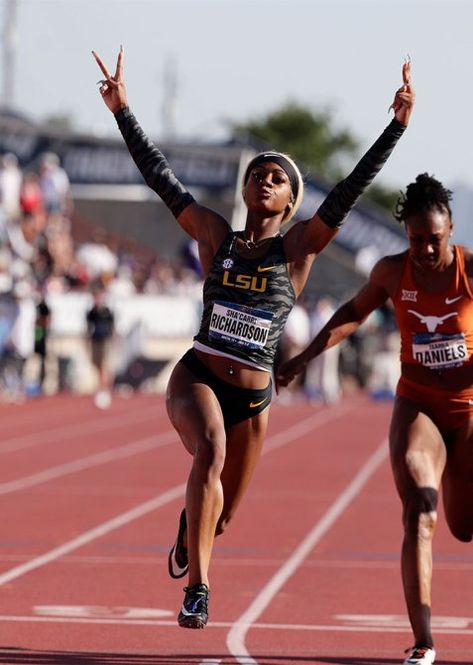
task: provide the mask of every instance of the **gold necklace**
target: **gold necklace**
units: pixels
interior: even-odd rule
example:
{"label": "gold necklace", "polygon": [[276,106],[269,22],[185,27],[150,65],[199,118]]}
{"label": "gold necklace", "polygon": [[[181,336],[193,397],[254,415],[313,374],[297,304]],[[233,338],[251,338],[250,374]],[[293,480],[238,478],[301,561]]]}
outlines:
{"label": "gold necklace", "polygon": [[253,249],[260,246],[264,243],[280,235],[279,231],[275,234],[266,237],[256,241],[250,240],[246,237],[246,233],[244,230],[241,237],[245,245],[248,249]]}

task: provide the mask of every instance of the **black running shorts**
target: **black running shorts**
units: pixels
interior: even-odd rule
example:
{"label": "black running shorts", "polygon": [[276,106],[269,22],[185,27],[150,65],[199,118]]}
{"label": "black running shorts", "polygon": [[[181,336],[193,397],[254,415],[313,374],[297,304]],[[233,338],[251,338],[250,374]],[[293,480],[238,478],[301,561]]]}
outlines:
{"label": "black running shorts", "polygon": [[221,407],[226,428],[230,427],[246,420],[260,413],[270,405],[272,394],[272,382],[270,378],[267,388],[261,389],[247,389],[239,387],[222,380],[214,375],[211,371],[199,358],[193,349],[189,349],[180,360],[198,380],[207,385],[213,390]]}

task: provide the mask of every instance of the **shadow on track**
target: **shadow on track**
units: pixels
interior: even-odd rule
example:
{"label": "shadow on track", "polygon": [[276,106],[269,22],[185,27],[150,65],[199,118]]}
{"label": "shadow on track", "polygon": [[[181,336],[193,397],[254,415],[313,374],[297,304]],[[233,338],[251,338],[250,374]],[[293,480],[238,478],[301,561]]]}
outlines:
{"label": "shadow on track", "polygon": [[[96,652],[48,651],[33,650],[16,648],[0,647],[0,664],[9,665],[201,665],[202,661],[224,665],[239,665],[235,658],[226,654],[221,655],[209,654],[176,654],[170,655]],[[374,658],[319,656],[308,657],[287,655],[271,656],[258,655],[253,658],[261,665],[280,665],[284,664],[305,665],[399,665],[401,659]],[[466,661],[437,660],[435,665],[467,665]]]}

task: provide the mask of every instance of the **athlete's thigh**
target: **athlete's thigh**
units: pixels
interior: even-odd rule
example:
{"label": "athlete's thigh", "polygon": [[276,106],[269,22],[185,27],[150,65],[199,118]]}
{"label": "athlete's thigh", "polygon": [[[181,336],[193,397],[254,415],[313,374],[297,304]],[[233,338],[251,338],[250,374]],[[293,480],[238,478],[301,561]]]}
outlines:
{"label": "athlete's thigh", "polygon": [[403,397],[396,397],[391,422],[389,438],[391,462],[395,483],[402,497],[409,489],[418,488],[439,488],[446,459],[446,448],[441,434],[434,422],[413,402]]}
{"label": "athlete's thigh", "polygon": [[473,529],[473,418],[470,418],[448,438],[447,461],[443,478],[443,497],[447,521],[454,535],[463,540],[470,540]]}
{"label": "athlete's thigh", "polygon": [[250,481],[260,456],[266,433],[269,414],[269,407],[261,413],[231,427],[227,431],[225,464],[221,475],[221,479],[224,491],[224,518],[229,519],[240,501]]}
{"label": "athlete's thigh", "polygon": [[221,446],[225,446],[225,435],[223,417],[219,403],[212,389],[205,384],[197,380],[194,376],[182,363],[178,363],[172,373],[167,387],[166,402],[167,412],[172,424],[179,434],[187,450],[193,454],[200,443],[211,440],[219,442]]}

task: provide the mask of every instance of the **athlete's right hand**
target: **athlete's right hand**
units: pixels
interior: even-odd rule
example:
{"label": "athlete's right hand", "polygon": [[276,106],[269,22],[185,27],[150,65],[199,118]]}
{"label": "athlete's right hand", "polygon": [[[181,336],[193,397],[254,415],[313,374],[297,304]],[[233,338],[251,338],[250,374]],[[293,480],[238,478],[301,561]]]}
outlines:
{"label": "athlete's right hand", "polygon": [[100,68],[105,78],[99,81],[100,86],[99,91],[105,103],[112,113],[117,113],[120,109],[128,106],[126,89],[123,77],[123,65],[124,53],[123,48],[121,45],[117,60],[115,75],[112,76],[104,62],[96,52],[91,51]]}

